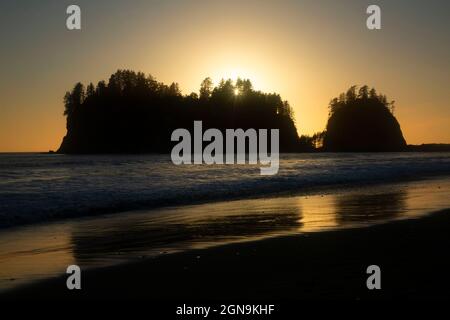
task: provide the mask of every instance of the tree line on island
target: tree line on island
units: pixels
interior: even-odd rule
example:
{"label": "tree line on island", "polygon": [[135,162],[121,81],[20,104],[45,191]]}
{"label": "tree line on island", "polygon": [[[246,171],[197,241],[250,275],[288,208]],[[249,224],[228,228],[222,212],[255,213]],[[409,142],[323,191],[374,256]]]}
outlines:
{"label": "tree line on island", "polygon": [[178,128],[192,129],[195,120],[202,120],[204,129],[215,128],[222,130],[229,128],[255,129],[272,128],[280,128],[280,150],[288,152],[297,151],[298,138],[293,116],[293,112],[287,101],[283,101],[279,94],[269,94],[254,90],[250,81],[239,79],[235,82],[223,79],[215,88],[210,77],[203,80],[198,94],[182,95],[178,85],[174,83],[167,85],[157,81],[153,77],[127,70],[119,70],[111,76],[108,82],[100,81],[95,88],[92,83],[85,88],[81,83],[77,83],[71,92],[67,92],[64,99],[65,109],[64,113],[67,117],[67,133],[58,152],[69,153],[101,153],[170,152],[172,146],[171,133]]}
{"label": "tree line on island", "polygon": [[279,94],[262,92],[254,90],[251,81],[246,79],[222,80],[216,87],[210,78],[203,79],[198,93],[182,94],[177,83],[167,85],[144,73],[127,70],[119,70],[110,76],[108,82],[101,81],[95,86],[91,83],[86,86],[78,82],[64,97],[64,114],[67,118],[67,133],[58,151],[62,153],[167,153],[172,149],[171,134],[177,127],[192,130],[194,120],[202,120],[204,128],[216,128],[222,131],[229,128],[256,129],[280,129],[280,152],[335,151],[398,151],[405,150],[406,146],[399,124],[394,116],[394,102],[389,102],[385,96],[366,86],[359,87],[353,86],[338,97],[331,100],[329,107],[329,117],[326,129],[311,136],[298,136],[292,108]]}

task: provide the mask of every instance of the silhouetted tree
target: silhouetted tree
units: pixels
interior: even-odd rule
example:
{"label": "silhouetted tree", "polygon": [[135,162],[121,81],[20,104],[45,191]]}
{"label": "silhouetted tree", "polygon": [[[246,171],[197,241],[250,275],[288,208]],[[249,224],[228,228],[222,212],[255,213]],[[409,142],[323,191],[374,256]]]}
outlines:
{"label": "silhouetted tree", "polygon": [[173,83],[169,86],[169,90],[168,95],[171,96],[177,96],[177,97],[182,95],[180,90],[179,87],[178,83]]}
{"label": "silhouetted tree", "polygon": [[74,113],[75,109],[79,107],[83,102],[85,97],[84,87],[82,83],[77,83],[74,87],[71,92],[66,92],[65,96],[64,97],[64,104],[65,106],[64,115],[71,115]]}
{"label": "silhouetted tree", "polygon": [[212,78],[207,77],[202,81],[200,89],[200,99],[204,99],[202,100],[208,99],[211,95],[213,87],[213,83],[211,79]]}
{"label": "silhouetted tree", "polygon": [[368,99],[369,95],[369,89],[367,85],[362,85],[364,86],[360,87],[358,94],[358,98],[361,99]]}
{"label": "silhouetted tree", "polygon": [[99,95],[104,95],[106,90],[106,85],[105,81],[101,80],[103,81],[99,81],[96,88],[96,93]]}
{"label": "silhouetted tree", "polygon": [[[342,105],[343,105],[343,103],[340,99],[336,98],[334,98],[330,101],[329,106],[329,117],[335,112],[336,112],[338,108]],[[345,99],[344,100],[345,102]]]}
{"label": "silhouetted tree", "polygon": [[251,82],[249,81],[251,80],[238,78],[236,81],[236,85],[235,86],[238,90],[240,94],[246,94],[251,92],[253,88]]}
{"label": "silhouetted tree", "polygon": [[95,92],[95,88],[93,84],[91,82],[86,88],[86,97],[91,97],[93,96]]}
{"label": "silhouetted tree", "polygon": [[346,102],[351,102],[355,100],[356,100],[357,96],[356,91],[357,86],[355,85],[349,88],[346,93]]}

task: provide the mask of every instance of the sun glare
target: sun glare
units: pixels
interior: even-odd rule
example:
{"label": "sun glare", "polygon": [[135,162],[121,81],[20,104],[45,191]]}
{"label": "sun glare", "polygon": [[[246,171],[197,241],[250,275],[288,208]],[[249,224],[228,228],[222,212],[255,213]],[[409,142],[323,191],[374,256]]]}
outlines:
{"label": "sun glare", "polygon": [[[250,69],[250,67],[236,67],[230,68],[229,66],[225,66],[222,68],[218,69],[217,68],[215,72],[209,73],[216,85],[219,84],[222,79],[225,80],[231,79],[234,83],[238,78],[243,79],[249,79],[252,84],[254,89],[261,90],[266,90],[267,87],[265,82],[263,80],[266,78],[261,73],[254,70],[258,70],[257,67]],[[235,96],[241,93],[238,91],[234,91]]]}
{"label": "sun glare", "polygon": [[239,89],[235,88],[237,89],[234,89],[234,94],[235,96],[239,95]]}

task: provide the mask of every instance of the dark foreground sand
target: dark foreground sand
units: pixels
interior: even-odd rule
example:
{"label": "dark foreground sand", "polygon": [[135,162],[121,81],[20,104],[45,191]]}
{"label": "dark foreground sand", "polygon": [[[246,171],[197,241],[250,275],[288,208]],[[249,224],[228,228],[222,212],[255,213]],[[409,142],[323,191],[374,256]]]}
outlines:
{"label": "dark foreground sand", "polygon": [[[366,228],[316,233],[256,241],[168,255],[119,266],[85,271],[82,275],[82,290],[68,291],[65,284],[66,277],[49,280],[15,289],[3,294],[0,299],[139,299],[169,300],[183,302],[215,302],[260,300],[271,302],[301,299],[329,299],[450,298],[450,210],[445,210],[416,220],[398,221]],[[366,267],[372,264],[380,265],[382,289],[369,291],[366,286]]]}

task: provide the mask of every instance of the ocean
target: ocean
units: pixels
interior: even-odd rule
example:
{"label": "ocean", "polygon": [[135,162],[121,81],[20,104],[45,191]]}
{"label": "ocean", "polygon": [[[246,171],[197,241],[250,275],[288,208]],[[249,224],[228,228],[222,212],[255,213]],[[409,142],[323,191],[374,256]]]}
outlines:
{"label": "ocean", "polygon": [[307,194],[320,189],[422,179],[430,177],[450,175],[450,153],[401,153],[281,154],[279,174],[272,176],[260,176],[258,165],[173,165],[169,155],[66,155],[22,153],[22,154],[0,154],[0,228],[72,217],[77,217],[178,205],[183,205],[224,200],[261,197],[279,193]]}

